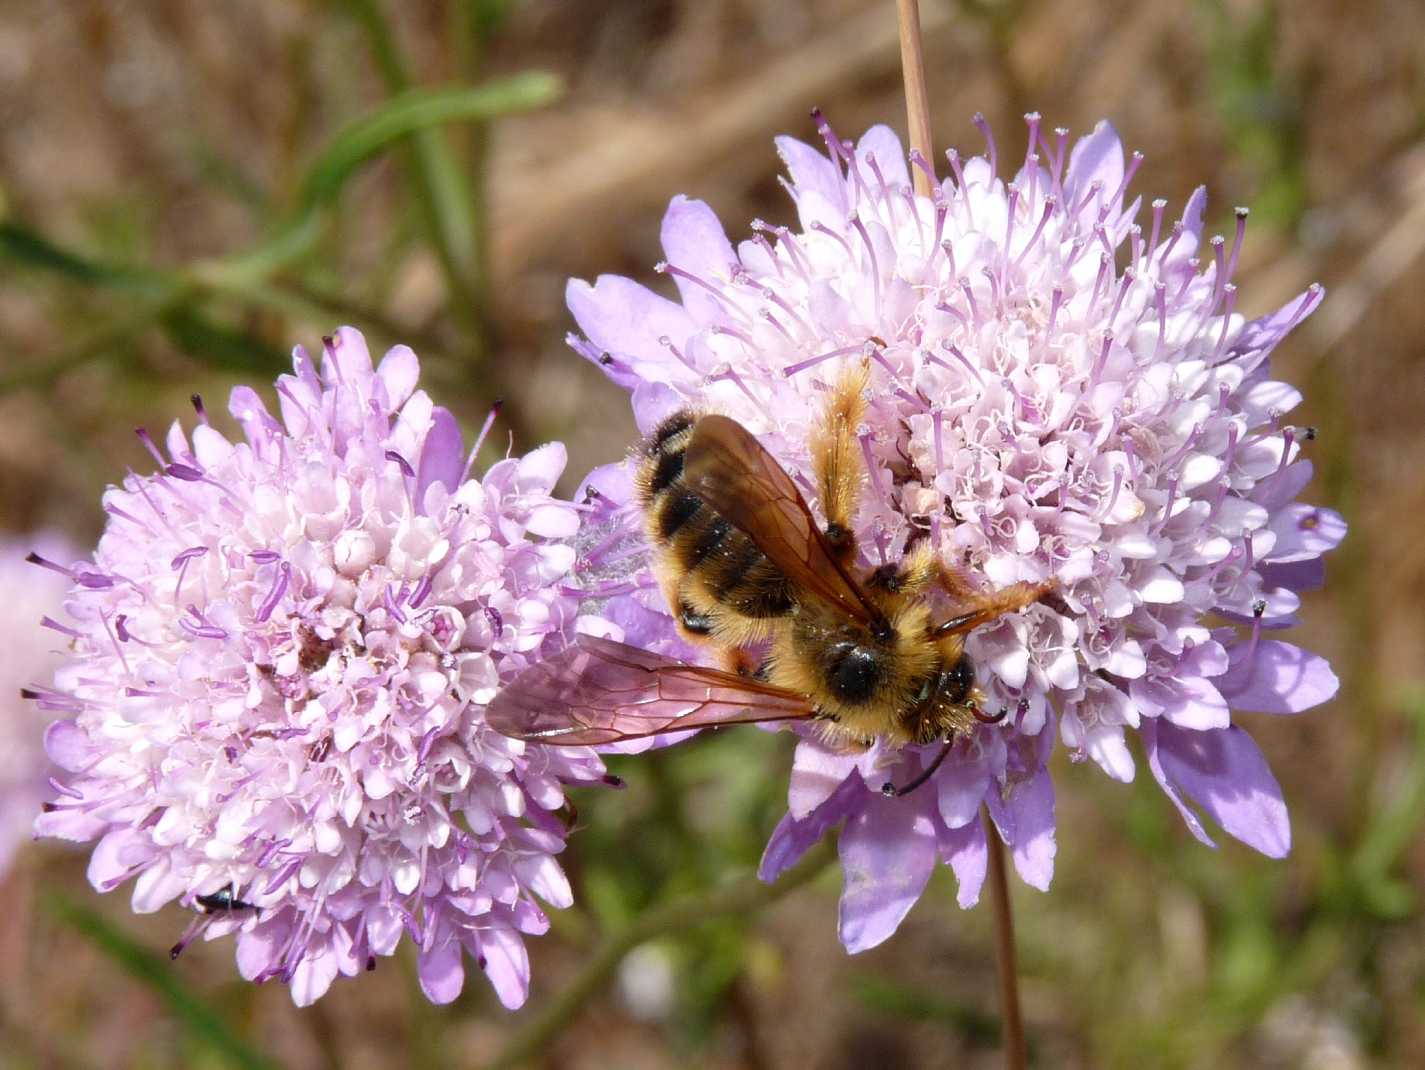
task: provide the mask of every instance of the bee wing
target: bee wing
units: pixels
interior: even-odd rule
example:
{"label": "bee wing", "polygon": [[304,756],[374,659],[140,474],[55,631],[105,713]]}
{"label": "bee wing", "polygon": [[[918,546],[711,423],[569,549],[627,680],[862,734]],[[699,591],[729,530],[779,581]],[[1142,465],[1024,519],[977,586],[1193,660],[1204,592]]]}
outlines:
{"label": "bee wing", "polygon": [[749,431],[735,421],[721,415],[707,415],[697,422],[685,454],[684,483],[708,506],[746,534],[763,554],[801,590],[808,591],[869,627],[882,616],[858,583],[836,559],[809,507],[786,472]]}
{"label": "bee wing", "polygon": [[730,724],[810,718],[814,713],[809,700],[801,695],[721,670],[690,665],[619,642],[581,634],[573,645],[525,670],[495,696],[486,711],[486,722],[505,736],[557,745],[596,745],[684,730]]}

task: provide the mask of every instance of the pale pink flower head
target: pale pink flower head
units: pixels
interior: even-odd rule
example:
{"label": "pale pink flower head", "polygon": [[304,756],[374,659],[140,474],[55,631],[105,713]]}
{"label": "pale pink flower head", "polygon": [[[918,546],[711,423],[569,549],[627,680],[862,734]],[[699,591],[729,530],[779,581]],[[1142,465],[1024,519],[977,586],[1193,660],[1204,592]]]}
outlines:
{"label": "pale pink flower head", "polygon": [[956,869],[962,904],[977,899],[986,852],[977,812],[986,804],[1024,880],[1047,888],[1055,850],[1054,791],[1045,765],[1055,739],[1120,782],[1136,774],[1129,737],[1139,734],[1150,770],[1202,840],[1208,837],[1189,800],[1239,839],[1274,857],[1289,849],[1289,826],[1279,787],[1233,711],[1290,715],[1331,698],[1337,682],[1324,660],[1268,635],[1295,624],[1300,592],[1321,582],[1321,558],[1345,533],[1339,514],[1296,501],[1312,474],[1302,449],[1311,433],[1286,421],[1301,395],[1269,374],[1268,354],[1323,296],[1316,285],[1266,317],[1244,319],[1232,280],[1246,225],[1241,211],[1232,238],[1203,240],[1203,190],[1173,219],[1163,201],[1124,200],[1141,157],[1128,158],[1107,122],[1074,144],[1030,115],[1027,152],[1006,162],[989,136],[986,156],[964,159],[951,149],[948,174],[928,198],[916,195],[900,140],[885,126],[847,143],[819,119],[826,152],[786,137],[778,140],[798,221],[794,227],[753,222],[751,238],[733,247],[708,205],[678,196],[663,219],[662,241],[677,301],[615,276],[569,283],[568,303],[584,334],[570,343],[629,390],[642,429],[675,406],[692,405],[729,414],[758,435],[807,491],[815,486],[806,449],[828,388],[846,361],[870,361],[873,379],[859,442],[869,470],[857,527],[866,565],[897,559],[912,540],[928,539],[945,560],[968,569],[990,587],[1053,580],[1053,595],[972,635],[968,648],[992,706],[1010,711],[1004,723],[962,739],[928,786],[897,800],[881,796],[883,782],[904,782],[934,757],[934,747],[836,754],[809,737],[798,746],[787,816],[769,844],[763,872],[771,878],[832,826],[842,824],[843,942],[854,951],[886,939],[918,896],[938,858]]}
{"label": "pale pink flower head", "polygon": [[579,512],[550,493],[566,461],[558,443],[500,463],[473,479],[455,419],[417,389],[418,359],[405,346],[392,349],[374,370],[362,336],[345,328],[327,340],[320,371],[301,348],[276,386],[278,417],[246,386],[234,390],[228,407],[244,438],[235,442],[209,422],[200,402],[191,436],[175,423],[162,450],[145,437],[159,469],[152,475],[131,474],[103,497],[109,523],[91,562],[58,563],[74,580],[67,605],[73,652],[39,702],[69,715],[47,733],[48,753],[66,770],[39,834],[96,841],[88,876],[104,892],[134,879],[133,909],[148,913],[175,899],[198,912],[188,938],[237,932],[237,965],[246,979],[287,981],[299,1005],[320,998],[335,978],[371,968],[407,935],[418,947],[420,981],[429,999],[445,1003],[459,994],[468,954],[509,1008],[523,1003],[530,978],[524,938],[548,928],[542,903],[567,907],[572,893],[556,857],[563,847],[565,787],[604,777],[596,754],[513,742],[486,728],[482,710],[503,679],[572,636],[578,604],[568,585]]}
{"label": "pale pink flower head", "polygon": [[68,636],[46,628],[54,624],[69,586],[67,581],[53,571],[36,567],[25,559],[35,551],[60,560],[79,556],[70,539],[52,531],[32,535],[0,537],[0,591],[5,591],[8,611],[0,622],[4,654],[0,661],[0,879],[8,869],[18,848],[31,839],[33,822],[43,802],[52,794],[48,781],[54,769],[44,750],[43,737],[47,721],[28,700],[30,683],[56,668]]}

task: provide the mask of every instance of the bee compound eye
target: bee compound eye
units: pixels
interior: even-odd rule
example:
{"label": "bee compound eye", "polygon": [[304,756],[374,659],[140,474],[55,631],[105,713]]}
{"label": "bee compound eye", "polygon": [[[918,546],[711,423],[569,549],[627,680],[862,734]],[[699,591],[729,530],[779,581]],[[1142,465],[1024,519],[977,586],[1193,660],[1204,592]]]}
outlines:
{"label": "bee compound eye", "polygon": [[874,694],[881,677],[881,666],[875,651],[853,644],[845,643],[837,645],[827,680],[830,689],[841,700],[852,704],[865,702]]}

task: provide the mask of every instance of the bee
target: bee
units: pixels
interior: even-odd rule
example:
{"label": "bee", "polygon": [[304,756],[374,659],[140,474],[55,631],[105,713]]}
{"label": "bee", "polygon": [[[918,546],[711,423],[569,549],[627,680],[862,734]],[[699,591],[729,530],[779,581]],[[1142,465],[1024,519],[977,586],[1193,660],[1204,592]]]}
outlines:
{"label": "bee", "polygon": [[808,444],[825,523],[820,525],[795,482],[749,431],[727,416],[684,410],[667,417],[641,445],[635,486],[660,586],[683,637],[713,649],[722,667],[692,665],[611,640],[583,635],[564,651],[527,669],[499,692],[487,710],[487,721],[506,736],[552,744],[595,745],[688,729],[752,722],[815,720],[828,744],[845,749],[867,746],[879,736],[896,745],[946,743],[936,761],[909,785],[883,787],[887,794],[902,795],[929,779],[959,734],[1004,717],[985,713],[964,639],[973,629],[1031,605],[1052,590],[1052,584],[1020,583],[985,592],[965,571],[947,565],[921,540],[899,562],[870,569],[858,567],[854,527],[865,471],[857,436],[870,369],[857,362],[830,388],[825,414]]}

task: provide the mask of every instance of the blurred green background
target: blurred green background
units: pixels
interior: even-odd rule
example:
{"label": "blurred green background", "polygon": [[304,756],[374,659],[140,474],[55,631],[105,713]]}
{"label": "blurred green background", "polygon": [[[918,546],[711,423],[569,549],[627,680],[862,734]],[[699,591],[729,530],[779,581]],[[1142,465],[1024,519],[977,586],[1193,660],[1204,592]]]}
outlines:
{"label": "blurred green background", "polygon": [[[424,384],[472,428],[497,396],[518,449],[564,437],[576,459],[568,478],[622,454],[634,432],[623,396],[565,348],[564,280],[618,271],[652,283],[662,206],[678,191],[710,201],[737,238],[752,218],[791,220],[770,138],[781,131],[812,139],[808,108],[823,106],[844,136],[882,120],[904,129],[893,3],[864,0],[524,0],[202,3],[8,0],[0,17],[0,517],[14,531],[54,525],[92,541],[104,484],[150,464],[131,428],[166,426],[199,390],[215,411],[238,380],[265,389],[291,347],[351,322],[378,348],[404,340],[422,355]],[[1338,701],[1303,717],[1251,720],[1292,807],[1296,849],[1285,862],[1197,847],[1145,772],[1127,788],[1058,755],[1059,869],[1050,895],[1014,889],[1031,1060],[1040,1067],[1351,1067],[1419,1065],[1425,1048],[1425,668],[1422,664],[1425,387],[1419,340],[1425,337],[1425,6],[1413,1],[1257,3],[1243,0],[922,0],[937,146],[980,150],[970,115],[983,110],[1014,156],[1028,109],[1082,133],[1104,116],[1147,158],[1133,189],[1180,204],[1202,182],[1219,231],[1237,203],[1252,206],[1238,310],[1260,315],[1316,280],[1328,286],[1326,305],[1277,352],[1275,370],[1307,392],[1301,422],[1319,426],[1311,499],[1343,511],[1353,525],[1295,639],[1331,658],[1343,678]],[[174,965],[162,957],[187,916],[132,917],[126,891],[99,898],[84,883],[82,857],[53,847],[30,849],[0,887],[0,1067],[483,1067],[549,1006],[601,939],[660,903],[715,886],[753,867],[783,804],[791,740],[749,729],[618,765],[629,790],[583,794],[569,861],[580,903],[532,946],[535,982],[527,1009],[507,1015],[476,976],[452,1008],[425,1004],[406,955],[298,1012],[283,988],[240,983],[228,941],[194,946]],[[946,871],[887,945],[852,959],[835,942],[835,879],[823,879],[762,911],[738,911],[641,947],[535,1058],[555,1068],[998,1066],[997,1011],[987,908],[959,912]]]}

